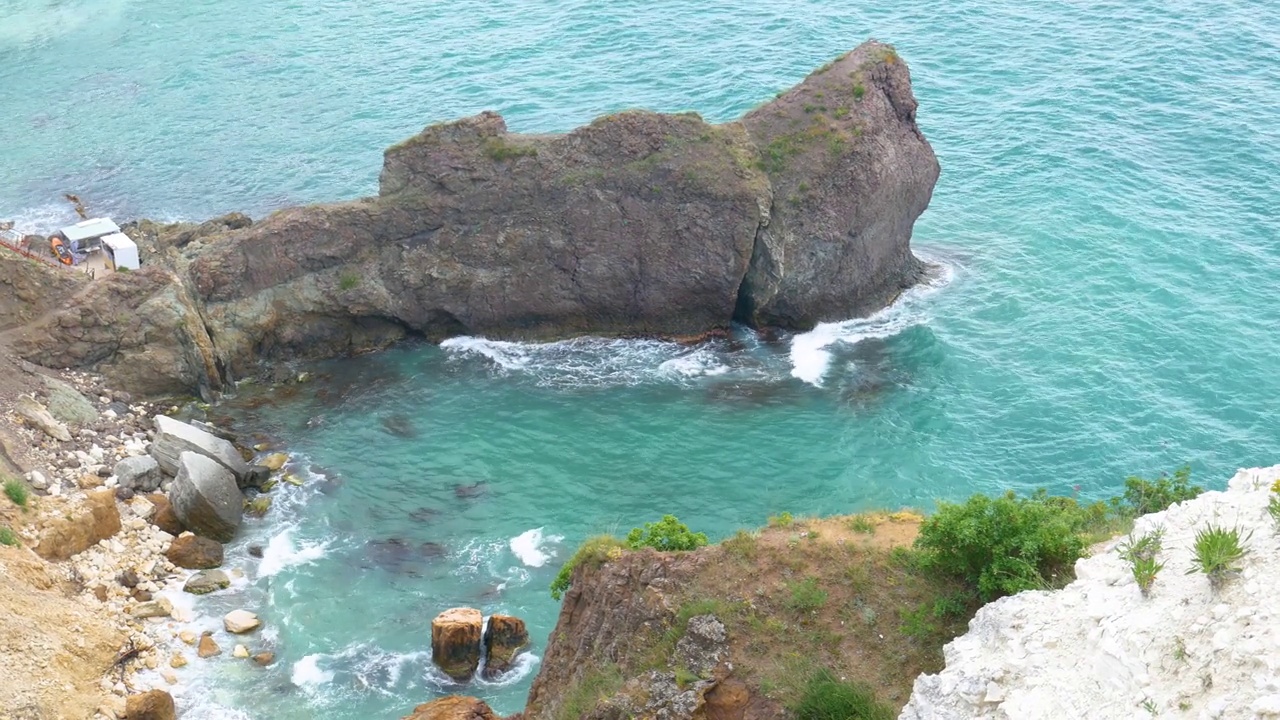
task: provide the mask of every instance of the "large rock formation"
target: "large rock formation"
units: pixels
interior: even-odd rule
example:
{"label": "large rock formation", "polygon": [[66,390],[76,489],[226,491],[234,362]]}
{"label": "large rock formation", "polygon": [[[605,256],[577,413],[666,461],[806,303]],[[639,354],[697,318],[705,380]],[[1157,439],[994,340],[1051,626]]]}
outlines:
{"label": "large rock formation", "polygon": [[483,642],[486,661],[485,674],[490,677],[497,676],[511,668],[516,658],[529,644],[529,637],[525,623],[521,619],[511,616],[495,614],[490,617],[484,631]]}
{"label": "large rock formation", "polygon": [[470,679],[477,669],[481,655],[482,616],[479,610],[468,608],[452,608],[441,613],[432,621],[431,628],[432,661],[453,680],[464,681]]}
{"label": "large rock formation", "polygon": [[233,475],[237,482],[248,474],[250,468],[231,442],[191,425],[159,414],[154,419],[157,432],[149,452],[164,472],[174,476],[178,473],[180,455],[185,452],[193,452],[216,462]]}
{"label": "large rock formation", "polygon": [[431,702],[418,705],[410,715],[406,716],[401,720],[498,720],[498,717],[485,702],[476,698],[454,695],[440,698]]}
{"label": "large rock formation", "polygon": [[147,393],[218,390],[228,379],[255,372],[260,360],[326,356],[381,347],[412,334],[435,340],[462,333],[519,339],[550,339],[580,334],[692,336],[725,327],[733,320],[798,329],[879,309],[918,277],[921,266],[908,249],[911,225],[929,201],[939,165],[917,127],[908,70],[889,46],[870,41],[809,76],[800,85],[736,121],[713,126],[694,114],[618,113],[563,135],[513,135],[494,112],[434,126],[386,151],[378,196],[352,202],[287,209],[248,227],[239,218],[177,228],[139,224],[151,269],[101,280],[84,292],[82,301],[30,327],[15,344],[22,357],[50,366],[93,366],[127,389]]}
{"label": "large rock formation", "polygon": [[198,535],[226,543],[232,539],[242,520],[244,499],[231,472],[206,456],[184,450],[179,457],[179,468],[171,489],[169,498],[173,511],[182,525]]}

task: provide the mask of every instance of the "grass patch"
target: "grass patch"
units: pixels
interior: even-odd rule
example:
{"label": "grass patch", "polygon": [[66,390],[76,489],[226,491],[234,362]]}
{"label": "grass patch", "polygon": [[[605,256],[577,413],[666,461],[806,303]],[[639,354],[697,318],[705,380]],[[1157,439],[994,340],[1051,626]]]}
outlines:
{"label": "grass patch", "polygon": [[719,546],[726,552],[742,560],[751,560],[755,558],[758,550],[757,539],[754,535],[739,529],[733,536],[722,541]]}
{"label": "grass patch", "polygon": [[20,542],[15,532],[10,528],[6,526],[0,526],[0,545],[15,547],[19,546]]}
{"label": "grass patch", "polygon": [[855,100],[855,101],[859,101],[865,96],[866,90],[862,84],[858,83],[853,86],[852,90],[852,94]]}
{"label": "grass patch", "polygon": [[609,699],[622,688],[624,680],[621,670],[617,665],[610,664],[587,672],[583,675],[581,680],[564,695],[565,699],[556,714],[557,720],[576,720],[586,716],[601,703]]}
{"label": "grass patch", "polygon": [[344,273],[339,278],[339,289],[343,291],[349,291],[360,285],[360,277],[353,273]]}
{"label": "grass patch", "polygon": [[621,557],[624,545],[619,539],[609,535],[600,535],[588,539],[562,567],[549,588],[553,599],[560,600],[565,592],[571,587],[573,571],[580,565],[586,563],[598,567],[608,561]]}
{"label": "grass patch", "polygon": [[876,526],[875,520],[870,516],[863,514],[851,516],[848,522],[849,528],[854,532],[865,534],[874,534]]}
{"label": "grass patch", "polygon": [[30,491],[25,482],[17,478],[9,478],[4,481],[4,494],[16,505],[26,509],[30,496]]}
{"label": "grass patch", "polygon": [[768,527],[788,527],[792,525],[794,521],[792,514],[788,512],[783,512],[777,515],[771,516],[768,519]]}
{"label": "grass patch", "polygon": [[1131,572],[1143,596],[1147,598],[1156,577],[1164,565],[1155,560],[1162,547],[1163,529],[1157,529],[1136,538],[1132,533],[1117,548],[1120,555],[1130,566]]}
{"label": "grass patch", "polygon": [[504,161],[527,157],[535,156],[539,153],[534,147],[511,144],[500,138],[490,138],[484,142],[483,148],[485,156],[494,161]]}
{"label": "grass patch", "polygon": [[824,669],[817,672],[806,686],[800,699],[791,709],[799,720],[893,720],[897,715],[895,710],[877,701],[870,689],[862,685],[839,680],[829,671]]}
{"label": "grass patch", "polygon": [[827,603],[828,593],[818,585],[818,581],[814,578],[807,578],[801,581],[786,583],[790,596],[786,602],[787,608],[793,611],[805,614],[811,613],[821,608]]}
{"label": "grass patch", "polygon": [[1216,590],[1221,588],[1229,579],[1240,571],[1239,563],[1249,550],[1244,545],[1253,533],[1247,533],[1242,537],[1239,528],[1226,528],[1210,524],[1203,529],[1197,532],[1193,548],[1193,565],[1187,574],[1201,572],[1208,576],[1212,587]]}

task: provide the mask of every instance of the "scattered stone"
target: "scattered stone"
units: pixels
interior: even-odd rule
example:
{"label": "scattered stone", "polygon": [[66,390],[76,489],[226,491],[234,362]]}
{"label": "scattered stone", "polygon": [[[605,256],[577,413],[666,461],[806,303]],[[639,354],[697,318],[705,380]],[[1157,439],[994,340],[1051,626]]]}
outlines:
{"label": "scattered stone", "polygon": [[224,559],[224,550],[222,545],[215,540],[184,532],[172,541],[164,556],[176,566],[189,569],[210,569],[220,567]]}
{"label": "scattered stone", "polygon": [[230,541],[241,523],[244,499],[231,472],[207,457],[191,452],[182,452],[179,461],[179,468],[169,496],[170,502],[176,515],[183,525],[197,534],[222,542]]}
{"label": "scattered stone", "polygon": [[179,633],[179,639],[184,643],[188,645],[194,645],[197,639],[197,637],[193,631],[189,630],[184,630]]}
{"label": "scattered stone", "polygon": [[101,602],[107,602],[109,598],[107,586],[99,585],[93,588],[93,593],[97,600]]}
{"label": "scattered stone", "polygon": [[482,636],[482,616],[479,610],[471,608],[453,608],[440,613],[432,622],[432,659],[437,666],[455,680],[464,681],[472,677],[480,661]]}
{"label": "scattered stone", "polygon": [[[179,652],[175,652],[171,657],[169,663],[170,667],[177,669],[185,666],[189,663],[185,656]],[[192,641],[186,644],[194,644],[195,640],[193,633]]]}
{"label": "scattered stone", "polygon": [[254,544],[248,546],[247,551],[248,555],[255,558],[262,558],[264,553],[264,548],[260,545]]}
{"label": "scattered stone", "polygon": [[20,397],[14,406],[14,411],[29,425],[43,432],[50,437],[61,442],[69,442],[72,438],[67,428],[52,416],[46,408],[30,396],[25,395]]}
{"label": "scattered stone", "polygon": [[133,608],[131,614],[136,618],[170,617],[173,609],[171,602],[166,598],[162,597],[157,600],[137,604]]}
{"label": "scattered stone", "polygon": [[516,617],[495,614],[491,616],[484,632],[483,640],[486,656],[486,675],[493,677],[510,669],[517,655],[529,645],[529,636],[524,622]]}
{"label": "scattered stone", "polygon": [[280,470],[285,465],[288,460],[288,456],[286,453],[278,452],[267,455],[260,464],[273,472]]}
{"label": "scattered stone", "polygon": [[204,570],[190,577],[184,585],[183,590],[188,593],[199,595],[204,595],[230,587],[230,579],[222,570]]}
{"label": "scattered stone", "polygon": [[115,464],[114,473],[120,486],[138,492],[153,492],[158,489],[162,480],[162,475],[159,464],[152,456],[127,457]]}
{"label": "scattered stone", "polygon": [[136,588],[139,582],[138,574],[132,569],[126,569],[119,574],[118,580],[121,585],[127,588]]}
{"label": "scattered stone", "polygon": [[70,507],[63,514],[50,518],[45,526],[40,530],[38,543],[34,551],[46,560],[65,560],[114,535],[121,530],[121,521],[112,491],[107,489],[88,492],[84,502]]}
{"label": "scattered stone", "polygon": [[411,715],[407,716],[401,720],[498,720],[498,716],[493,711],[485,702],[477,698],[457,695],[450,695],[415,707]]}
{"label": "scattered stone", "polygon": [[255,614],[246,610],[240,609],[231,612],[224,616],[224,626],[227,631],[233,634],[245,634],[257,629],[262,623]]}
{"label": "scattered stone", "polygon": [[135,601],[142,602],[147,602],[153,599],[152,593],[142,588],[136,588],[131,591],[130,595]]}
{"label": "scattered stone", "polygon": [[129,696],[126,700],[125,717],[129,720],[175,720],[176,716],[175,704],[171,695],[163,690],[154,689],[144,693]]}
{"label": "scattered stone", "polygon": [[250,654],[246,646],[242,644],[237,644],[233,649],[232,657],[239,658],[249,658]]}
{"label": "scattered stone", "polygon": [[160,468],[169,474],[176,476],[180,473],[181,457],[184,453],[189,452],[218,464],[233,476],[233,482],[244,476],[248,470],[248,466],[230,441],[216,436],[204,430],[163,415],[154,417],[156,431],[150,452],[159,464]]}
{"label": "scattered stone", "polygon": [[33,488],[37,490],[46,490],[49,486],[49,481],[43,474],[36,470],[32,470],[28,475],[28,481]]}
{"label": "scattered stone", "polygon": [[274,662],[275,656],[273,652],[262,652],[252,656],[253,661],[260,666],[266,666],[270,665]]}
{"label": "scattered stone", "polygon": [[197,656],[203,659],[215,656],[221,653],[221,649],[213,639],[211,632],[207,631],[200,636],[197,647]]}
{"label": "scattered stone", "polygon": [[102,487],[103,483],[103,479],[95,473],[83,474],[77,480],[77,486],[86,490]]}
{"label": "scattered stone", "polygon": [[[132,500],[135,495],[134,491],[128,488],[116,486],[114,490],[115,497],[122,502],[128,502]],[[109,482],[107,486],[111,486]]]}

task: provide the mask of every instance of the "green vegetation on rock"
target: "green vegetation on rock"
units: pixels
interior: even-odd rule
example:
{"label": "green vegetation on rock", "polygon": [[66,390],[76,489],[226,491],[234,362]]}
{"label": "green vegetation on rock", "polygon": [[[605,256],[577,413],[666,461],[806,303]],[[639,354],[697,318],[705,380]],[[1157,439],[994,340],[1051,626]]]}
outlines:
{"label": "green vegetation on rock", "polygon": [[572,577],[575,568],[582,564],[587,563],[596,567],[612,559],[616,559],[622,555],[623,543],[616,538],[609,535],[603,535],[589,538],[562,567],[550,587],[551,597],[559,601],[571,585]]}
{"label": "green vegetation on rock", "polygon": [[0,545],[16,547],[20,544],[16,534],[12,529],[6,526],[0,526]]}
{"label": "green vegetation on rock", "polygon": [[792,709],[798,720],[893,720],[897,715],[895,710],[877,701],[873,693],[864,685],[838,680],[830,671],[823,669],[816,673],[808,683],[801,698]]}
{"label": "green vegetation on rock", "polygon": [[4,481],[4,493],[12,502],[20,507],[25,508],[29,500],[30,495],[30,491],[25,482],[17,478],[9,478]]}
{"label": "green vegetation on rock", "polygon": [[1193,565],[1187,574],[1202,572],[1209,577],[1211,585],[1215,590],[1221,588],[1229,578],[1238,573],[1240,569],[1239,564],[1248,551],[1244,544],[1252,536],[1252,531],[1242,536],[1239,528],[1225,528],[1211,523],[1197,533],[1193,547],[1194,558]]}
{"label": "green vegetation on rock", "polygon": [[539,153],[535,147],[513,144],[499,138],[490,138],[484,142],[484,154],[490,159],[496,161],[504,161],[526,157],[535,156]]}
{"label": "green vegetation on rock", "polygon": [[1132,476],[1126,479],[1124,494],[1117,502],[1120,510],[1133,517],[1165,510],[1171,505],[1189,500],[1198,496],[1204,491],[1202,487],[1190,484],[1190,466],[1183,466],[1175,471],[1172,477],[1163,474],[1155,480],[1146,480],[1140,477]]}
{"label": "green vegetation on rock", "polygon": [[660,521],[653,523],[646,523],[643,528],[633,528],[627,536],[626,544],[629,549],[653,548],[662,551],[689,551],[707,545],[708,539],[705,533],[693,533],[673,515],[667,514]]}

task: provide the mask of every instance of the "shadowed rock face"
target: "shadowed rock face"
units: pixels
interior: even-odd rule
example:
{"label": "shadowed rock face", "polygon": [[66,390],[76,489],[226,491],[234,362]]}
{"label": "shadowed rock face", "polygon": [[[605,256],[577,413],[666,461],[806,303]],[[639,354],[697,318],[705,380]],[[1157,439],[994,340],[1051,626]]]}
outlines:
{"label": "shadowed rock face", "polygon": [[[245,228],[242,222],[171,227],[140,223],[149,255],[175,267],[176,273],[131,273],[149,289],[114,287],[93,296],[118,314],[76,310],[33,327],[18,346],[24,356],[68,366],[93,365],[130,391],[164,392],[176,387],[216,391],[229,379],[255,372],[260,360],[331,356],[383,347],[412,334],[435,340],[462,333],[512,339],[551,339],[581,334],[693,336],[724,328],[733,320],[798,329],[879,309],[915,280],[921,267],[908,248],[912,223],[926,206],[938,175],[937,160],[917,127],[908,71],[889,46],[869,42],[805,79],[803,83],[734,122],[712,126],[694,114],[664,115],[636,110],[615,114],[563,135],[513,135],[494,112],[434,126],[386,151],[376,198],[286,209]],[[130,365],[142,338],[166,350],[140,372]],[[134,309],[145,323],[130,330]]]}

